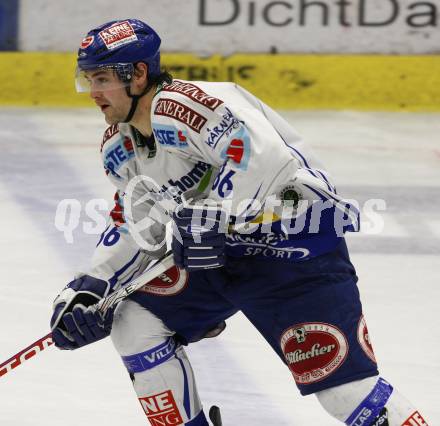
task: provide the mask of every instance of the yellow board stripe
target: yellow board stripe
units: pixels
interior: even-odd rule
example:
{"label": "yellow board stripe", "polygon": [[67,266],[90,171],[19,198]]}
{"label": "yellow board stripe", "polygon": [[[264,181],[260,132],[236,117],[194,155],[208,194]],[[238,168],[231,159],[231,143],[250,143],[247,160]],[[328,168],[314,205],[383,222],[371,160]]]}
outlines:
{"label": "yellow board stripe", "polygon": [[[190,54],[163,54],[162,63],[177,78],[196,80],[223,81],[234,81],[246,88],[275,108],[296,109],[342,109],[377,110],[440,111],[440,55],[395,56],[373,55],[292,55],[244,54],[222,57],[217,55],[207,58],[200,58]],[[19,106],[92,106],[87,94],[77,94],[74,89],[75,55],[68,53],[5,53],[0,53],[0,105]]]}

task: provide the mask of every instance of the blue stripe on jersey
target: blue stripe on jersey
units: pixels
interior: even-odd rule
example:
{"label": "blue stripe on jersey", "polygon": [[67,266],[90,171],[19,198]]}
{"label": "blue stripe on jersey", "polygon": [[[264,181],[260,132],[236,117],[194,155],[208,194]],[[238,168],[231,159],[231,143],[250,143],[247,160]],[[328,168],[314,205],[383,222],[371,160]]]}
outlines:
{"label": "blue stripe on jersey", "polygon": [[[299,159],[303,169],[307,170],[310,174],[316,178],[321,180],[323,179],[330,191],[335,192],[336,194],[336,189],[332,186],[324,174],[318,170],[311,168],[306,159],[301,153],[301,152],[287,143],[279,132],[277,131],[278,134],[283,141],[286,146],[293,151],[296,158]],[[317,174],[315,173],[319,173],[319,175],[323,178],[321,179]]]}
{"label": "blue stripe on jersey", "polygon": [[332,192],[336,193],[336,188],[332,185],[330,183],[326,176],[319,170],[315,169],[315,170],[324,180],[327,185],[328,189]]}

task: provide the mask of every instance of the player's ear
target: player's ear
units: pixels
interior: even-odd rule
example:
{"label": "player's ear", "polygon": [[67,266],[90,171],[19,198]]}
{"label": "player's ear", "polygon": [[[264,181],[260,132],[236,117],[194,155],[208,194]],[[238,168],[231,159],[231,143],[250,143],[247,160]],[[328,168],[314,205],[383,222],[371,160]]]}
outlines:
{"label": "player's ear", "polygon": [[148,69],[148,65],[142,62],[138,62],[140,63],[135,64],[134,71],[134,80],[139,83],[143,83],[147,81]]}

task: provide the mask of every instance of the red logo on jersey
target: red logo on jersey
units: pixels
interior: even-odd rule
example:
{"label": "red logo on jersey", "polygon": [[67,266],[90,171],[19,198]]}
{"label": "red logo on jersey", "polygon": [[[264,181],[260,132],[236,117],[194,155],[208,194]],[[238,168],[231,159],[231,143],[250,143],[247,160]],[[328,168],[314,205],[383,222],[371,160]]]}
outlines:
{"label": "red logo on jersey", "polygon": [[187,139],[185,135],[184,135],[182,131],[179,130],[178,133],[178,138],[181,142],[185,142]]}
{"label": "red logo on jersey", "polygon": [[244,153],[244,145],[243,140],[239,139],[233,139],[228,148],[226,152],[226,156],[234,161],[235,163],[240,164],[241,161]]}
{"label": "red logo on jersey", "polygon": [[115,205],[111,211],[110,210],[110,215],[116,227],[119,227],[126,223],[125,222],[123,207],[118,192],[116,192],[114,196]]}
{"label": "red logo on jersey", "polygon": [[198,133],[200,133],[201,128],[205,125],[207,119],[192,109],[174,100],[162,98],[157,101],[154,113],[157,115],[167,116],[175,119],[185,124]]}
{"label": "red logo on jersey", "polygon": [[366,323],[366,322],[363,316],[362,315],[359,321],[357,335],[358,341],[362,348],[366,354],[372,361],[376,363],[377,362],[375,357],[368,330]]}
{"label": "red logo on jersey", "polygon": [[124,139],[124,147],[125,147],[127,151],[133,151],[133,144],[130,138],[126,136]]}
{"label": "red logo on jersey", "polygon": [[345,360],[348,353],[348,342],[344,335],[339,329],[332,325],[324,323],[302,323],[294,326],[288,329],[282,334],[280,343],[288,365],[294,377],[296,383],[301,385],[310,384],[322,380],[331,374],[342,365]]}
{"label": "red logo on jersey", "polygon": [[188,273],[184,270],[180,270],[177,266],[173,266],[165,272],[158,277],[149,282],[142,287],[139,291],[145,292],[159,296],[171,296],[175,295],[179,293],[186,287],[188,280]]}
{"label": "red logo on jersey", "polygon": [[94,36],[90,36],[86,37],[82,40],[80,48],[82,49],[86,49],[88,47],[92,44],[94,40]]}
{"label": "red logo on jersey", "polygon": [[401,425],[404,426],[428,426],[427,422],[426,422],[418,411],[416,411]]}
{"label": "red logo on jersey", "polygon": [[149,420],[149,421],[152,426],[171,426],[184,424],[181,416],[171,391],[168,390],[159,394],[149,396],[142,398],[138,398]]}
{"label": "red logo on jersey", "polygon": [[196,102],[204,106],[213,111],[220,105],[224,103],[219,99],[209,95],[200,88],[193,84],[174,80],[171,84],[164,86],[163,90],[165,91],[181,93]]}
{"label": "red logo on jersey", "polygon": [[104,131],[103,139],[100,150],[102,151],[103,147],[108,140],[112,137],[119,132],[119,126],[116,124],[107,128],[105,132]]}

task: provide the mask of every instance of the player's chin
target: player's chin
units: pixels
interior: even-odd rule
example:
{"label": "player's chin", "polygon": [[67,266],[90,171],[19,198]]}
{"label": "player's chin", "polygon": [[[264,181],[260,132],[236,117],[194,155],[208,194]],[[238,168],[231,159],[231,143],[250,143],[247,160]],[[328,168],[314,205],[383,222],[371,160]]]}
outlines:
{"label": "player's chin", "polygon": [[105,120],[108,125],[112,125],[120,123],[122,120],[121,121],[120,117],[116,117],[115,115],[105,111],[103,111],[103,112],[105,119]]}

